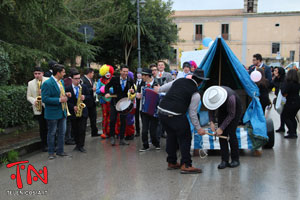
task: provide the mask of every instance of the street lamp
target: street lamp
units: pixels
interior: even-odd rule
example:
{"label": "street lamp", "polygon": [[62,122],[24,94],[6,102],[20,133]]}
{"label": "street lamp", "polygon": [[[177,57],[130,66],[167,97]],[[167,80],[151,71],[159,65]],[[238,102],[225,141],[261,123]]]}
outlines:
{"label": "street lamp", "polygon": [[131,2],[133,5],[136,1],[137,7],[137,20],[138,36],[138,49],[137,47],[138,53],[138,69],[142,68],[141,67],[141,54],[140,39],[140,17],[139,13],[140,9],[140,4],[143,8],[146,3],[146,1],[144,0],[131,0]]}

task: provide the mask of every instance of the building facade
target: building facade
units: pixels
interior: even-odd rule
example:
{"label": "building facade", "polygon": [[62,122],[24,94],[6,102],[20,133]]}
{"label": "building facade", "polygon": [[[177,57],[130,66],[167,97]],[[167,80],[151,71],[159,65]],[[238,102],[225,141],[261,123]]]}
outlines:
{"label": "building facade", "polygon": [[179,30],[179,41],[174,47],[177,58],[170,61],[171,68],[179,68],[180,52],[185,51],[194,51],[203,47],[202,40],[207,37],[214,39],[221,35],[244,66],[248,66],[252,64],[252,56],[257,53],[260,53],[267,64],[278,61],[284,64],[294,61],[299,61],[300,53],[300,11],[288,12],[257,13],[257,0],[244,0],[244,9],[220,10],[204,10],[182,11],[175,11],[173,16],[174,22]]}

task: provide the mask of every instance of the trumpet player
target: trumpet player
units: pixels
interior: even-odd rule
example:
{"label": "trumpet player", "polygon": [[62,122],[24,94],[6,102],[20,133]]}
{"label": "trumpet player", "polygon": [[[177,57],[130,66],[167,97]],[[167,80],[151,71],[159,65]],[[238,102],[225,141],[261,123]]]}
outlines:
{"label": "trumpet player", "polygon": [[71,72],[72,84],[66,87],[66,92],[70,92],[72,96],[68,100],[68,105],[71,116],[70,115],[71,122],[72,132],[74,135],[76,146],[73,150],[79,151],[86,154],[86,150],[84,148],[85,139],[87,122],[88,114],[88,109],[85,104],[85,102],[91,99],[93,99],[92,98],[88,90],[87,86],[83,85],[80,84],[80,73],[76,70],[75,70]]}
{"label": "trumpet player", "polygon": [[43,77],[44,73],[42,69],[38,66],[34,68],[33,76],[34,74],[34,79],[28,82],[27,93],[27,99],[32,105],[34,114],[34,118],[38,121],[39,125],[39,129],[42,147],[42,152],[47,152],[47,122],[45,118],[44,117],[44,105],[42,104],[41,97],[41,88],[42,84],[49,78]]}
{"label": "trumpet player", "polygon": [[48,151],[48,155],[49,153],[48,159],[51,160],[55,158],[54,152],[55,148],[55,143],[56,131],[57,133],[57,146],[56,155],[61,156],[70,156],[64,152],[64,138],[66,130],[66,122],[68,110],[67,103],[68,97],[71,97],[71,93],[65,91],[64,83],[62,79],[65,74],[65,70],[63,65],[57,64],[53,66],[53,75],[46,81],[44,83],[42,87],[42,101],[45,105],[45,112],[44,116],[47,120],[48,126],[48,133],[47,137]]}

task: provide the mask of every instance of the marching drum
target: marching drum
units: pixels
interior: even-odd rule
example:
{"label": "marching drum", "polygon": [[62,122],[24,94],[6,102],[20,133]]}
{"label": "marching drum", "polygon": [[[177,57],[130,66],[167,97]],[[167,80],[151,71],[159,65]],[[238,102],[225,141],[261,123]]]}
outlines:
{"label": "marching drum", "polygon": [[158,93],[156,93],[153,89],[147,88],[145,90],[144,88],[141,109],[142,112],[152,116],[155,116],[156,118],[157,110],[157,106],[159,103],[160,97]]}
{"label": "marching drum", "polygon": [[125,97],[121,99],[117,102],[116,106],[116,110],[121,114],[125,115],[129,113],[133,109],[134,105],[132,101],[126,97]]}

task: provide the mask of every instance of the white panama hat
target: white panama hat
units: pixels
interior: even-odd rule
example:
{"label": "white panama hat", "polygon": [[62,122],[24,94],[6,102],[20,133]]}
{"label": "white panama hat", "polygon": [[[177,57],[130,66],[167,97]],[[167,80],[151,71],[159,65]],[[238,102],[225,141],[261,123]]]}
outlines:
{"label": "white panama hat", "polygon": [[203,99],[203,103],[206,108],[210,110],[215,110],[219,108],[226,100],[227,98],[227,91],[223,88],[219,86],[211,86],[204,92]]}

